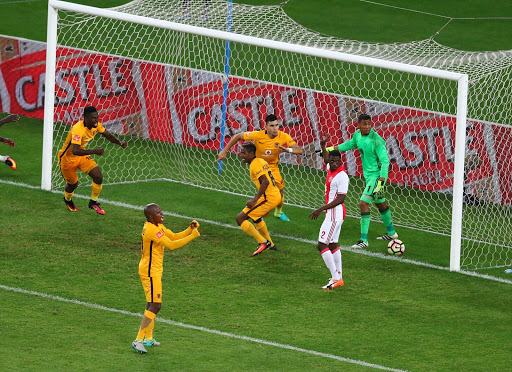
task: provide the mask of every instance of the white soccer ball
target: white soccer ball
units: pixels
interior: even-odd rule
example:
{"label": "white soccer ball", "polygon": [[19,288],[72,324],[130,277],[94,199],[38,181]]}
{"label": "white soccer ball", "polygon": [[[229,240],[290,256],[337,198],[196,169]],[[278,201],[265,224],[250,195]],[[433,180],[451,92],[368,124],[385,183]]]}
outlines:
{"label": "white soccer ball", "polygon": [[387,252],[391,255],[401,255],[404,253],[405,249],[405,245],[401,240],[397,239],[392,239],[388,244]]}

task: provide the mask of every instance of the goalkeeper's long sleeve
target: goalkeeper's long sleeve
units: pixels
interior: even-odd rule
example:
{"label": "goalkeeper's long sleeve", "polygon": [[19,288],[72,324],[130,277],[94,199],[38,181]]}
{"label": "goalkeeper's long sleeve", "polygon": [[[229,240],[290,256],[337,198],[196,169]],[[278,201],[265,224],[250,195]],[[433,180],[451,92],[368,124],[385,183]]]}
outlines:
{"label": "goalkeeper's long sleeve", "polygon": [[179,249],[180,248],[184,246],[196,238],[200,236],[199,230],[195,229],[194,229],[191,234],[183,238],[176,240],[172,240],[165,236],[161,239],[160,243],[165,247],[171,250]]}

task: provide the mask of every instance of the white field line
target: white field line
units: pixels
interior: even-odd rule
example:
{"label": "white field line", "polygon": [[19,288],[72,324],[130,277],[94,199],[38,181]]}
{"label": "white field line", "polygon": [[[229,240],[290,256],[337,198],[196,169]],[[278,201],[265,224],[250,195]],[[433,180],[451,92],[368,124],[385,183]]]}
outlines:
{"label": "white field line", "polygon": [[[405,370],[396,369],[362,361],[343,357],[335,355],[297,347],[291,345],[283,344],[265,340],[216,330],[207,328],[174,321],[172,320],[158,317],[154,320],[171,325],[218,335],[257,343],[304,353],[358,365],[369,367],[380,370],[401,372]],[[81,301],[74,299],[69,299],[58,296],[17,288],[7,286],[0,284],[0,289],[20,293],[32,295],[53,300],[87,307],[95,309],[113,312],[142,318],[143,314],[107,307],[100,305]]]}
{"label": "white field line", "polygon": [[[439,270],[449,271],[449,267],[445,267],[400,257],[392,256],[374,252],[367,251],[360,249],[353,249],[348,246],[339,245],[341,250],[378,258],[396,261],[409,264],[426,267]],[[239,227],[237,226],[216,221],[187,216],[165,211],[162,214],[189,220],[195,219],[200,222],[233,229],[239,229]],[[457,273],[475,277],[476,277],[508,284],[512,284],[512,280],[497,277],[485,274],[482,274],[471,271],[462,270]],[[103,203],[136,210],[143,210],[145,206],[139,206],[100,198],[99,201]],[[306,243],[316,245],[317,241],[272,232],[272,236]],[[39,186],[32,185],[10,181],[0,179],[0,183],[12,185],[31,189],[42,190]],[[90,199],[89,195],[74,194],[74,197],[84,199]],[[62,190],[52,190],[51,193],[62,194]]]}

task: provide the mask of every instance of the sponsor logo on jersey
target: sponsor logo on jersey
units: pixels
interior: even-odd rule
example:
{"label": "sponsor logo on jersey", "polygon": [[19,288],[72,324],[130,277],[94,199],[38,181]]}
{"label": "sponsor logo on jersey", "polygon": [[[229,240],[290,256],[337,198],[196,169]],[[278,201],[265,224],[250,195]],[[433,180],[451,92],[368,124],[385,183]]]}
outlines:
{"label": "sponsor logo on jersey", "polygon": [[161,232],[157,232],[156,235],[158,238],[161,238],[165,235]]}
{"label": "sponsor logo on jersey", "polygon": [[272,151],[268,149],[265,151],[266,156],[267,155],[271,155],[272,153]]}
{"label": "sponsor logo on jersey", "polygon": [[80,141],[81,137],[80,135],[74,135],[73,137],[73,141]]}

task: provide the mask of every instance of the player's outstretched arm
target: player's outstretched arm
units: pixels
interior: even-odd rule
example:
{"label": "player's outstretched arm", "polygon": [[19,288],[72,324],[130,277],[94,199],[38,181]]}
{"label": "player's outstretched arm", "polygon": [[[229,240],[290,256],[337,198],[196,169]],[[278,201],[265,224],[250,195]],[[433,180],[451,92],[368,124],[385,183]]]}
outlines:
{"label": "player's outstretched arm", "polygon": [[198,237],[200,236],[198,229],[194,229],[190,234],[180,239],[176,240],[172,240],[165,236],[160,240],[160,243],[167,248],[171,250],[179,249]]}
{"label": "player's outstretched arm", "polygon": [[115,136],[106,130],[102,133],[101,134],[111,142],[116,144],[120,145],[123,149],[127,147],[127,143],[125,141],[121,141]]}
{"label": "player's outstretched arm", "polygon": [[290,147],[285,147],[281,145],[277,144],[275,146],[281,150],[281,152],[286,152],[291,153],[297,155],[299,155],[303,153],[303,150],[299,145],[295,144]]}
{"label": "player's outstretched arm", "polygon": [[243,132],[237,134],[233,137],[230,140],[223,150],[219,152],[218,156],[216,160],[217,162],[225,159],[229,150],[238,142],[242,140],[243,140],[244,136]]}
{"label": "player's outstretched arm", "polygon": [[15,114],[11,114],[4,118],[5,119],[0,120],[0,126],[7,123],[16,122],[19,120],[19,115]]}

